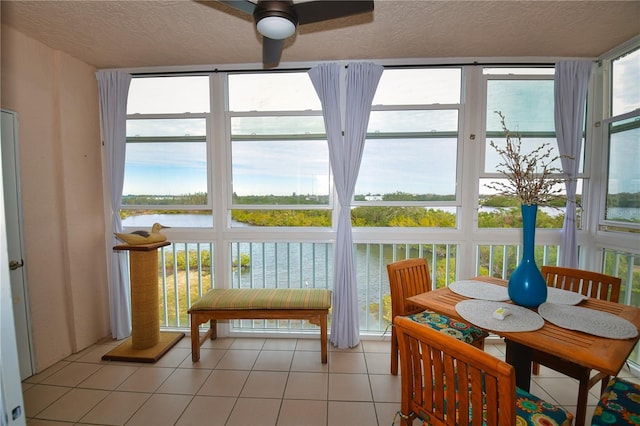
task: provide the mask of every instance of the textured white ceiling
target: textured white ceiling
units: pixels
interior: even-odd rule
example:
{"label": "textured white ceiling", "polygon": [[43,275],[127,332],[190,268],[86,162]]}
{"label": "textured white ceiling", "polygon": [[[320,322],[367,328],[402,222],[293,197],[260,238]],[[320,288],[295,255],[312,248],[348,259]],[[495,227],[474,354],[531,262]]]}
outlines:
{"label": "textured white ceiling", "polygon": [[[527,57],[596,57],[640,33],[640,1],[537,1],[377,0],[372,13],[299,27],[297,34],[286,41],[281,63],[351,59]],[[261,44],[251,18],[215,1],[135,1],[131,0],[91,1],[4,1],[0,2],[2,22],[29,36],[99,68],[125,68],[154,66],[259,63],[261,59]]]}

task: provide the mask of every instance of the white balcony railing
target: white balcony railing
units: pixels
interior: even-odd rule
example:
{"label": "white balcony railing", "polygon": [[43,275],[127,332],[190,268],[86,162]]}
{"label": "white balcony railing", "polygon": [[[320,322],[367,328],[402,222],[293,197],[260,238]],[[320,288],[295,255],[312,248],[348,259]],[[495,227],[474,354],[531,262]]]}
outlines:
{"label": "white balcony railing", "polygon": [[[235,242],[230,245],[229,283],[217,287],[254,288],[331,288],[333,253],[331,243],[289,242]],[[454,244],[425,244],[359,243],[354,245],[359,298],[360,328],[362,334],[382,334],[387,330],[390,320],[390,298],[386,264],[406,258],[423,257],[428,260],[434,289],[448,285],[456,279],[456,263],[458,247]],[[189,330],[188,307],[209,289],[215,287],[213,266],[214,247],[213,243],[173,243],[161,250],[159,282],[161,289],[161,328]],[[640,255],[604,249],[602,272],[622,278],[621,303],[640,306]],[[476,274],[507,278],[520,258],[520,247],[516,245],[487,245],[477,246],[475,263]],[[236,320],[231,323],[231,330],[235,332],[250,331],[300,333],[316,330],[316,326],[304,321],[282,320]],[[559,247],[552,245],[535,247],[537,264],[556,264]],[[636,365],[640,364],[640,352],[636,348],[629,358]]]}

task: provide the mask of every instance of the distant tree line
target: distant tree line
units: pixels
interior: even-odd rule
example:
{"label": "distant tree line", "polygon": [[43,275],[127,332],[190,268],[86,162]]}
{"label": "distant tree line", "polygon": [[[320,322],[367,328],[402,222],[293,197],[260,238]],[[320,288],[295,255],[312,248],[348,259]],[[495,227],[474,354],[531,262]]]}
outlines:
{"label": "distant tree line", "polygon": [[[479,198],[479,205],[486,207],[495,207],[499,208],[510,207],[520,207],[520,201],[515,197],[509,197],[502,195],[481,195]],[[567,202],[559,198],[558,200],[554,200],[550,203],[550,207],[560,208],[564,208]],[[577,205],[581,205],[581,197],[582,196],[578,195],[576,201]]]}
{"label": "distant tree line", "polygon": [[[439,209],[418,207],[397,207],[377,206],[375,207],[357,207],[351,210],[352,225],[359,227],[435,227],[456,228],[456,215]],[[331,212],[327,210],[232,210],[232,220],[255,226],[296,226],[327,227],[331,226]],[[478,226],[482,228],[518,228],[522,226],[522,221],[520,209],[516,207],[489,212],[478,212]],[[536,226],[540,228],[563,228],[564,214],[553,216],[543,211],[538,211]]]}
{"label": "distant tree line", "polygon": [[372,197],[379,197],[380,200],[385,201],[451,201],[455,200],[455,195],[451,194],[446,195],[438,194],[413,194],[397,191],[396,192],[387,194],[363,194],[354,196],[354,201],[366,201]]}
{"label": "distant tree line", "polygon": [[[419,206],[359,206],[351,210],[352,224],[358,227],[433,227],[456,228],[456,214],[436,208],[426,208]],[[298,210],[288,209],[268,210],[234,209],[231,216],[234,221],[254,226],[275,227],[331,227],[331,210]],[[123,209],[120,214],[123,219],[132,215],[164,213],[162,214],[208,214],[208,211],[180,210],[179,205],[206,205],[207,193],[195,193],[179,196],[123,195],[123,205],[164,205],[177,207],[170,210],[131,210]],[[522,226],[521,216],[518,201],[512,198],[495,195],[482,197],[480,204],[486,207],[494,207],[499,209],[489,212],[478,212],[478,226],[484,228],[517,228]],[[240,204],[255,205],[326,205],[329,201],[328,196],[303,195],[294,193],[288,196],[266,195],[239,196],[233,193],[234,201]],[[366,197],[379,196],[384,201],[449,201],[455,199],[454,195],[422,194],[418,195],[396,192],[391,194],[377,195],[359,195],[355,197],[364,201]],[[563,226],[564,215],[560,214],[552,216],[540,210],[537,217],[537,228],[559,228]],[[564,207],[564,204],[558,203],[558,207]]]}
{"label": "distant tree line", "polygon": [[233,210],[231,216],[233,220],[239,222],[254,226],[276,227],[280,226],[295,227],[331,227],[331,212],[328,210],[243,210]]}
{"label": "distant tree line", "polygon": [[633,208],[640,208],[640,192],[631,193],[623,192],[624,193],[612,194],[607,194],[607,207]]}
{"label": "distant tree line", "polygon": [[291,195],[286,196],[280,195],[253,195],[239,196],[234,192],[232,196],[232,200],[234,204],[265,205],[325,205],[329,203],[329,195],[298,194],[294,193]]}
{"label": "distant tree line", "polygon": [[122,195],[122,205],[207,205],[207,192],[196,192],[198,193],[175,195]]}

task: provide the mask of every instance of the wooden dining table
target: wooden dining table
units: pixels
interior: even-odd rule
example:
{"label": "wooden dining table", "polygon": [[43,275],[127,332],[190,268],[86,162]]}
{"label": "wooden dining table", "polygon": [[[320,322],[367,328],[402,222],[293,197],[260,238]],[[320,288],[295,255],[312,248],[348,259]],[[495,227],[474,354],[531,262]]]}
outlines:
{"label": "wooden dining table", "polygon": [[[558,357],[570,361],[580,367],[585,367],[605,373],[612,376],[616,376],[633,350],[640,337],[624,339],[616,339],[601,337],[561,327],[546,321],[541,329],[533,331],[510,332],[486,330],[506,339],[506,361],[514,366],[517,386],[528,391],[530,387],[532,359],[540,360],[546,357]],[[465,321],[456,310],[456,303],[470,298],[452,292],[447,286],[411,297],[406,300],[420,307],[440,313],[452,318]],[[640,329],[640,308],[592,298],[587,298],[577,306],[609,313],[628,320]],[[505,286],[508,281],[486,276],[471,278],[475,280]]]}

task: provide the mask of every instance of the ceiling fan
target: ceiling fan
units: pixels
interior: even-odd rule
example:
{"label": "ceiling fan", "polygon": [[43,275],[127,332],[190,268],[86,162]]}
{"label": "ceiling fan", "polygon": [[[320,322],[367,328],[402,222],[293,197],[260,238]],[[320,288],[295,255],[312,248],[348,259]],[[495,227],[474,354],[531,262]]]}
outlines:
{"label": "ceiling fan", "polygon": [[369,12],[374,9],[373,0],[315,0],[297,3],[290,0],[259,0],[255,3],[248,0],[218,0],[218,1],[244,13],[252,15],[258,31],[263,37],[263,63],[266,68],[277,66],[280,60],[285,39],[294,34],[298,25],[314,23]]}

